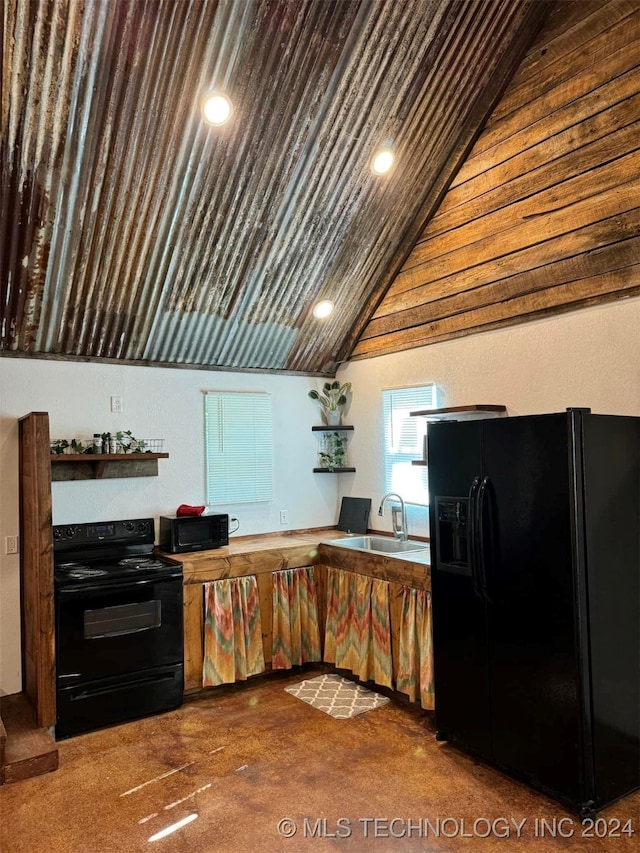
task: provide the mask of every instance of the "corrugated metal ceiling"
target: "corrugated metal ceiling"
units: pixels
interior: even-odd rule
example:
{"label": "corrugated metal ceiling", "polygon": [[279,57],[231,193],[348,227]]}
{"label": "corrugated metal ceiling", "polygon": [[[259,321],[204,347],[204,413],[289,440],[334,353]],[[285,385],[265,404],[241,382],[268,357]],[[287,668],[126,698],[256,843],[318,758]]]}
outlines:
{"label": "corrugated metal ceiling", "polygon": [[[0,226],[1,352],[229,368],[331,373],[353,345],[353,330],[367,318],[424,225],[437,186],[458,155],[461,129],[481,122],[477,104],[505,83],[498,72],[515,40],[529,24],[532,0],[125,0],[4,0]],[[204,94],[215,89],[228,92],[235,107],[232,123],[219,130],[202,123],[199,107]],[[398,162],[390,176],[376,178],[368,168],[374,150],[387,140],[395,146]],[[332,298],[338,310],[323,323],[310,316],[317,298]]]}

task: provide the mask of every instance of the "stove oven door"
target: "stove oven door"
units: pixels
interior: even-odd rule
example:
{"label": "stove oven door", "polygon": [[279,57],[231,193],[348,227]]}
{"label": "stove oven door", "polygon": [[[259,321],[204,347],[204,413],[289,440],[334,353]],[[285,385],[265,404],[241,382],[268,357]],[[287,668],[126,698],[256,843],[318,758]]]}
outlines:
{"label": "stove oven door", "polygon": [[57,736],[62,737],[177,706],[182,702],[183,682],[183,642],[182,577],[174,577],[113,584],[86,584],[60,588],[56,594]]}
{"label": "stove oven door", "polygon": [[58,687],[148,669],[153,667],[183,662],[183,633],[182,578],[165,579],[150,579],[109,584],[86,584],[61,588],[57,594],[56,619],[56,658]]}

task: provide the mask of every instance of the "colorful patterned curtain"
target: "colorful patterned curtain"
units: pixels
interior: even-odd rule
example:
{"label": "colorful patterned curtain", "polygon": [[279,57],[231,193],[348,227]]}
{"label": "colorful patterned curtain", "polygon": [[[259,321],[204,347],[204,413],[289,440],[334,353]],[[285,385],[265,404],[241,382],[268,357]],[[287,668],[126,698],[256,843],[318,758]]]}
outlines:
{"label": "colorful patterned curtain", "polygon": [[402,610],[399,637],[399,664],[395,689],[408,695],[411,701],[415,701],[419,696],[422,709],[434,710],[434,702],[431,594],[424,590],[402,586]]}
{"label": "colorful patterned curtain", "polygon": [[289,669],[294,665],[321,660],[321,656],[316,587],[314,581],[313,566],[278,571],[273,573],[273,623],[272,646],[272,669]]}
{"label": "colorful patterned curtain", "polygon": [[214,686],[246,679],[265,670],[262,640],[258,589],[255,575],[204,583],[205,605],[203,686]]}
{"label": "colorful patterned curtain", "polygon": [[392,671],[389,602],[389,582],[329,567],[327,575],[327,611],[324,660],[333,663],[339,668],[349,669],[363,681],[371,680],[380,685],[392,687]]}

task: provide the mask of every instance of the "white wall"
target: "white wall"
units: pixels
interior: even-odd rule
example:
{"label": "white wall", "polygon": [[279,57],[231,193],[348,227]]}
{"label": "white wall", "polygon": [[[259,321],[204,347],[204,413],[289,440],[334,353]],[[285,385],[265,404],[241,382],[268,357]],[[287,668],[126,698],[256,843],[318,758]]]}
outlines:
{"label": "white wall", "polygon": [[[305,393],[319,381],[306,378],[0,358],[0,656],[0,694],[20,691],[19,565],[17,557],[4,557],[4,537],[18,532],[17,454],[17,418],[31,411],[49,411],[52,438],[129,428],[139,438],[163,437],[170,459],[160,460],[158,478],[53,483],[53,523],[165,514],[181,503],[203,503],[203,389],[265,390],[273,394],[276,468],[274,501],[266,506],[224,508],[241,519],[241,534],[280,530],[279,509],[288,509],[290,529],[336,524],[339,496],[348,495],[373,498],[371,527],[390,530],[389,513],[382,519],[375,514],[383,494],[381,446],[381,389],[437,382],[441,405],[504,403],[510,415],[560,411],[569,406],[589,406],[594,412],[640,415],[640,297],[410,351],[347,364],[338,371],[340,380],[353,382],[353,398],[344,422],[356,426],[349,447],[349,460],[358,472],[335,477],[311,473],[317,457],[317,441],[309,428],[321,419]],[[410,514],[410,533],[428,535],[427,511],[419,508]],[[122,395],[125,413],[120,417],[109,412],[109,396]]]}
{"label": "white wall", "polygon": [[[310,426],[320,422],[319,411],[306,394],[321,381],[306,377],[139,367],[59,361],[1,358],[0,369],[0,694],[20,691],[19,558],[4,555],[5,536],[18,534],[18,418],[32,411],[49,411],[51,438],[89,437],[98,432],[130,429],[136,438],[164,438],[169,459],[158,460],[159,477],[97,480],[52,483],[53,524],[163,515],[172,513],[180,503],[204,504],[204,438],[203,389],[263,390],[272,394],[274,439],[274,498],[267,504],[226,505],[209,510],[227,512],[241,520],[238,535],[331,525],[337,523],[337,477],[312,474],[317,461],[318,444]],[[125,406],[122,416],[110,413],[110,395],[121,395]],[[288,509],[289,525],[280,525],[279,510]]]}
{"label": "white wall", "polygon": [[[373,498],[370,526],[390,531],[390,512],[380,519],[376,511],[383,495],[382,426],[381,390],[434,382],[438,386],[440,407],[480,403],[506,405],[509,416],[563,411],[568,407],[589,407],[596,413],[640,415],[640,297],[588,308],[571,313],[386,356],[348,363],[339,370],[338,379],[353,382],[352,401],[346,421],[355,427],[350,449],[350,460],[357,470],[348,483],[342,476],[340,483],[342,494]],[[427,510],[415,508],[409,516],[409,533],[429,536]]]}

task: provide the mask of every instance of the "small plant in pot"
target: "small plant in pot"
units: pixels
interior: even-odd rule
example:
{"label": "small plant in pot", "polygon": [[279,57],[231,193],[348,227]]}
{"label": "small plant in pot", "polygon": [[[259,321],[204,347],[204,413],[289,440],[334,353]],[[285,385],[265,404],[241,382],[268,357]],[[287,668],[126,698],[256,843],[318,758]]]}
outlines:
{"label": "small plant in pot", "polygon": [[337,426],[341,424],[342,410],[347,402],[347,395],[351,389],[351,382],[341,384],[337,379],[332,382],[326,382],[323,386],[322,391],[312,390],[308,392],[308,396],[320,406],[326,424],[330,426]]}
{"label": "small plant in pot", "polygon": [[115,435],[116,445],[117,452],[126,453],[135,451],[137,440],[132,435],[131,429],[124,431],[117,431]]}
{"label": "small plant in pot", "polygon": [[346,446],[347,440],[338,432],[326,433],[319,455],[319,466],[332,472],[345,466],[346,460]]}

